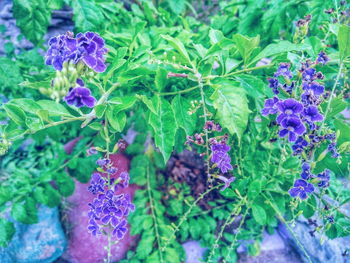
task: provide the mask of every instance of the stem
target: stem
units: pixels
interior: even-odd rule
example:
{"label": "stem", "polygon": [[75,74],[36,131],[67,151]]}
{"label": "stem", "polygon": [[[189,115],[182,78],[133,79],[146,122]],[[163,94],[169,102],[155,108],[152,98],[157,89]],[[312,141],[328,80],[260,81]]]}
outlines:
{"label": "stem", "polygon": [[272,64],[265,65],[261,66],[251,67],[253,68],[248,68],[233,72],[223,75],[211,75],[203,78],[213,79],[212,78],[222,77],[226,77],[236,75],[247,72],[261,69],[268,68],[274,66],[273,62]]}
{"label": "stem", "polygon": [[341,73],[343,65],[343,62],[341,62],[339,66],[339,70],[337,75],[336,78],[335,82],[332,88],[330,96],[326,109],[324,117],[324,121],[323,119],[320,129],[321,130],[323,128],[325,121],[327,117],[327,115],[330,109],[331,101],[332,103],[334,93],[340,78]]}
{"label": "stem", "polygon": [[274,204],[269,200],[274,198],[271,195],[269,199],[263,192],[262,194],[266,200],[276,213],[278,218],[283,222],[289,231],[291,233],[297,244],[301,249],[306,257],[309,263],[312,263],[311,259],[307,252],[305,248],[301,243],[291,228],[282,215],[278,209],[274,205]]}
{"label": "stem", "polygon": [[[200,88],[201,101],[203,110],[204,118],[204,122],[206,125],[207,121],[207,114],[208,116],[207,109],[205,103],[204,91],[203,89],[202,76],[197,71],[196,77],[197,75],[199,90]],[[209,181],[210,176],[209,157],[209,141],[208,130],[206,129],[204,130],[206,139],[205,141],[206,153],[207,158],[206,159],[207,173],[208,179]]]}
{"label": "stem", "polygon": [[171,92],[169,92],[160,93],[154,92],[158,95],[163,96],[174,95],[181,94],[189,92],[198,88],[198,86],[194,86],[196,87],[193,87],[183,90]]}
{"label": "stem", "polygon": [[192,210],[197,204],[200,200],[201,200],[208,194],[212,191],[219,188],[224,185],[223,182],[222,184],[216,185],[216,186],[209,189],[205,192],[200,195],[190,206],[188,210],[186,212],[180,219],[179,223],[174,228],[173,226],[172,232],[169,238],[165,241],[164,246],[160,249],[163,251],[165,251],[167,247],[171,240],[175,237],[175,233],[178,231],[179,231],[180,226],[183,224],[188,217]]}
{"label": "stem", "polygon": [[111,261],[111,255],[112,257],[111,250],[111,242],[112,244],[111,239],[111,234],[109,231],[107,235],[108,239],[107,252],[107,263],[110,263]]}
{"label": "stem", "polygon": [[[150,176],[149,165],[147,168],[147,188],[148,196],[150,201],[150,205],[151,213],[154,223],[154,227],[157,241],[158,247],[159,248],[161,248],[161,244],[160,237],[158,229],[158,225],[156,216],[154,210],[153,198],[152,198],[150,182]],[[163,263],[163,255],[162,250],[159,250],[160,262]]]}

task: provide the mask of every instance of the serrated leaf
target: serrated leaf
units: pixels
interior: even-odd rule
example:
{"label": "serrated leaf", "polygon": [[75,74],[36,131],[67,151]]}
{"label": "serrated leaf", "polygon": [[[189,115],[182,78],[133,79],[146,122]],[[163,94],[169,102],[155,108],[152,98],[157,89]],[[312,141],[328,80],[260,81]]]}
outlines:
{"label": "serrated leaf", "polygon": [[239,52],[241,55],[244,61],[244,65],[245,64],[249,61],[248,60],[254,49],[258,47],[260,40],[260,36],[259,36],[252,38],[247,37],[240,34],[236,34],[232,37],[235,42]]}
{"label": "serrated leaf", "polygon": [[73,18],[75,22],[75,26],[77,27],[79,31],[95,31],[99,29],[103,23],[104,21],[104,17],[98,5],[97,6],[94,0],[75,0],[71,2],[71,3],[73,10],[74,15]]}
{"label": "serrated leaf", "polygon": [[167,80],[167,71],[163,68],[161,68],[159,67],[156,72],[155,81],[156,90],[161,91],[165,88]]}
{"label": "serrated leaf", "polygon": [[43,42],[43,37],[46,32],[51,20],[51,14],[50,10],[47,5],[47,1],[41,0],[13,0],[13,13],[16,20],[16,25],[20,28],[22,33],[27,39],[36,44]]}
{"label": "serrated leaf", "polygon": [[62,196],[67,197],[73,194],[74,193],[75,185],[74,181],[73,180],[70,176],[65,173],[55,174],[55,181],[57,185],[58,189],[59,192]]}
{"label": "serrated leaf", "polygon": [[220,123],[223,127],[228,129],[231,134],[236,134],[239,140],[240,140],[247,126],[248,118],[250,111],[248,107],[248,101],[244,89],[234,82],[225,81],[225,82],[218,83],[217,87],[211,97],[213,101],[213,105],[217,112],[217,117]]}
{"label": "serrated leaf", "polygon": [[159,149],[163,156],[165,162],[167,162],[173,150],[173,147],[175,143],[175,136],[177,128],[174,114],[173,109],[169,103],[169,102],[162,98],[159,98],[159,101],[157,115],[151,112],[149,116],[149,124],[153,127],[154,131],[155,143]]}
{"label": "serrated leaf", "polygon": [[182,128],[186,131],[186,135],[192,135],[194,131],[196,123],[195,115],[194,114],[190,115],[188,114],[188,110],[189,110],[191,106],[189,102],[184,98],[183,98],[179,95],[177,95],[172,101],[171,103],[174,111],[175,117],[177,124],[177,126]]}

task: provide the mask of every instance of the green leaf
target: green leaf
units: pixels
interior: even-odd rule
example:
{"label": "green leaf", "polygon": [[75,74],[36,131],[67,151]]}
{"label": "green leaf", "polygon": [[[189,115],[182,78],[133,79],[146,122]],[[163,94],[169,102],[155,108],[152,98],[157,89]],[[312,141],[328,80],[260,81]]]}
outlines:
{"label": "green leaf", "polygon": [[135,96],[124,96],[122,97],[115,97],[109,100],[108,102],[113,105],[114,114],[115,114],[130,108],[135,104],[136,100]]}
{"label": "green leaf", "polygon": [[260,205],[253,204],[252,207],[252,213],[253,217],[258,224],[260,225],[264,225],[266,224],[267,216],[265,211],[263,207],[259,206]]}
{"label": "green leaf", "polygon": [[239,52],[241,55],[244,61],[244,63],[245,65],[248,61],[254,49],[258,47],[260,40],[260,36],[257,36],[253,38],[251,38],[238,34],[237,34],[233,36],[233,39],[235,42]]}
{"label": "green leaf", "polygon": [[55,174],[55,181],[57,185],[58,189],[59,192],[62,196],[67,197],[73,194],[75,189],[75,184],[73,180],[70,176],[65,173]]}
{"label": "green leaf", "polygon": [[19,125],[25,125],[26,117],[26,115],[24,111],[19,107],[8,103],[3,106],[7,114],[13,121]]}
{"label": "green leaf", "polygon": [[34,199],[30,197],[28,197],[25,201],[24,203],[14,203],[12,207],[11,214],[14,219],[22,223],[29,224],[33,224],[38,222],[38,217],[37,212],[36,203]]}
{"label": "green leaf", "polygon": [[170,8],[174,13],[178,15],[182,13],[185,9],[186,5],[186,1],[184,0],[168,0],[168,5],[169,3]]}
{"label": "green leaf", "polygon": [[264,49],[251,61],[250,61],[249,65],[253,64],[253,63],[257,62],[263,58],[265,58],[273,56],[278,54],[283,53],[294,51],[300,51],[304,49],[303,45],[299,44],[294,44],[288,41],[284,41],[284,40],[275,44],[271,44],[269,45]]}
{"label": "green leaf", "polygon": [[42,108],[48,111],[49,116],[66,116],[73,117],[64,106],[54,101],[48,100],[40,100],[36,103]]}
{"label": "green leaf", "polygon": [[62,8],[64,4],[64,0],[48,0],[48,7],[53,10],[58,10]]}
{"label": "green leaf", "polygon": [[221,125],[229,130],[231,134],[236,134],[239,140],[240,140],[247,126],[248,120],[248,116],[250,112],[248,105],[248,101],[244,89],[240,87],[238,83],[234,82],[223,81],[217,85],[216,89],[210,98],[213,100],[213,105],[217,112],[217,117]]}
{"label": "green leaf", "polygon": [[350,55],[350,27],[346,25],[341,25],[339,29],[337,39],[338,37],[339,52],[339,56],[341,60],[343,60]]}
{"label": "green leaf", "polygon": [[97,105],[94,109],[95,109],[96,117],[98,118],[102,118],[102,117],[104,114],[107,107],[107,105],[105,104],[99,104],[101,105]]}
{"label": "green leaf", "polygon": [[[329,110],[326,117],[326,120],[330,120],[331,119],[336,115],[346,109],[348,104],[342,99],[338,97],[339,98],[335,98],[331,101]],[[325,112],[328,104],[328,102],[326,102],[321,105],[323,112]]]}
{"label": "green leaf", "polygon": [[173,150],[173,147],[175,143],[175,136],[177,128],[174,114],[173,109],[169,103],[169,102],[162,98],[158,98],[159,100],[159,104],[157,114],[151,112],[149,116],[149,124],[153,127],[154,131],[155,143],[159,149],[163,156],[165,162],[167,162]]}
{"label": "green leaf", "polygon": [[154,104],[153,101],[148,98],[144,95],[139,95],[139,97],[141,100],[147,107],[152,113],[157,114],[158,108],[157,110],[157,105]]}
{"label": "green leaf", "polygon": [[104,21],[104,17],[99,7],[95,2],[94,0],[72,0],[71,3],[71,7],[72,5],[74,15],[73,18],[75,22],[75,25],[79,31],[85,32],[86,31],[96,31],[103,25]]}
{"label": "green leaf", "polygon": [[179,52],[179,53],[182,57],[188,64],[192,65],[192,63],[188,53],[183,44],[179,39],[171,37],[172,36],[166,35],[161,35],[161,37],[168,41],[171,46]]}
{"label": "green leaf", "polygon": [[120,132],[124,129],[126,122],[126,115],[124,111],[119,111],[118,109],[118,105],[108,105],[106,112],[106,114],[109,124],[117,131],[115,132]]}
{"label": "green leaf", "polygon": [[7,246],[10,241],[15,233],[15,231],[16,231],[13,223],[8,221],[3,218],[0,218],[0,248],[1,246],[3,247]]}
{"label": "green leaf", "polygon": [[55,189],[49,184],[46,184],[45,187],[45,194],[47,197],[47,201],[46,205],[50,207],[55,207],[59,205],[60,203],[60,196],[59,192]]}
{"label": "green leaf", "polygon": [[155,78],[155,84],[156,88],[158,91],[162,91],[165,87],[167,82],[167,72],[164,68],[160,68],[160,66],[157,70]]}
{"label": "green leaf", "polygon": [[47,1],[41,0],[13,0],[13,14],[16,19],[16,25],[20,28],[23,35],[29,40],[35,44],[39,44],[43,42],[43,37],[46,32],[51,20],[51,14],[50,10],[47,5]]}
{"label": "green leaf", "polygon": [[178,127],[180,127],[184,129],[186,133],[186,135],[192,135],[195,129],[196,121],[195,115],[194,114],[190,115],[188,112],[191,106],[189,102],[184,98],[179,95],[178,95],[176,96],[175,96],[171,103],[174,111],[176,122]]}
{"label": "green leaf", "polygon": [[260,193],[261,191],[261,181],[262,180],[259,179],[255,180],[251,183],[250,184],[248,188],[248,198],[251,200],[255,199]]}

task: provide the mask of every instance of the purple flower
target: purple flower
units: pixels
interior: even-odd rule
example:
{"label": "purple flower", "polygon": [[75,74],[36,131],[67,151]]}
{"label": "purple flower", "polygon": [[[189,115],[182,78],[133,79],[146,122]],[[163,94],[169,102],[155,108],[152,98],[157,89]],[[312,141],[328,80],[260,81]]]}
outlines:
{"label": "purple flower", "polygon": [[313,95],[318,96],[322,95],[324,91],[324,86],[323,86],[318,83],[313,81],[314,82],[307,83],[309,82],[303,82],[303,89],[306,90],[307,90],[313,94]]}
{"label": "purple flower", "polygon": [[333,158],[337,158],[341,155],[337,152],[336,146],[336,142],[333,142],[329,144],[327,148],[328,152],[330,152]]}
{"label": "purple flower", "polygon": [[282,88],[287,92],[287,93],[292,94],[293,91],[295,87],[295,82],[293,81],[290,85],[284,84]]}
{"label": "purple flower", "polygon": [[302,165],[302,171],[300,175],[302,179],[306,180],[310,179],[312,175],[310,169],[310,165],[306,162],[305,161]]}
{"label": "purple flower", "polygon": [[70,54],[69,50],[66,44],[66,41],[68,37],[69,33],[65,34],[67,35],[59,35],[50,39],[48,43],[49,45],[48,52],[47,50],[46,57],[46,62],[45,60],[46,65],[51,65],[57,70],[62,70],[64,61],[67,61]]}
{"label": "purple flower", "polygon": [[127,225],[126,220],[122,220],[114,229],[112,233],[114,237],[116,235],[119,240],[123,239],[123,238],[125,235],[127,231],[126,225],[126,223]]}
{"label": "purple flower", "polygon": [[91,97],[91,91],[87,88],[81,85],[82,84],[83,84],[82,80],[78,79],[77,82],[78,86],[74,88],[70,89],[70,90],[67,95],[64,99],[69,105],[73,105],[79,108],[83,106],[86,106],[90,108],[93,108],[95,104],[96,100],[92,95]]}
{"label": "purple flower", "polygon": [[103,211],[104,216],[101,218],[101,222],[106,225],[107,225],[110,221],[112,225],[115,226],[119,223],[119,218],[122,217],[123,213],[121,209],[120,209],[113,203],[104,208]]}
{"label": "purple flower", "polygon": [[131,198],[129,194],[124,194],[124,197],[121,201],[121,205],[122,205],[124,209],[124,213],[123,214],[124,216],[128,216],[131,211],[132,213],[135,209],[135,205],[131,202]]}
{"label": "purple flower", "polygon": [[230,146],[229,146],[224,143],[219,143],[211,146],[212,154],[211,162],[215,163],[222,173],[225,173],[229,171],[229,170],[233,170],[233,168],[231,164],[231,159],[229,155],[226,153],[230,150]]}
{"label": "purple flower", "polygon": [[106,173],[114,174],[118,171],[117,170],[115,167],[111,167],[106,170],[108,172]]}
{"label": "purple flower", "polygon": [[110,160],[108,159],[98,159],[96,162],[97,165],[101,167],[102,167],[108,164],[109,162],[110,164]]}
{"label": "purple flower", "polygon": [[100,229],[99,225],[94,221],[96,220],[90,219],[89,222],[88,228],[89,232],[93,234],[95,236],[99,234],[102,234],[100,230]]}
{"label": "purple flower", "polygon": [[268,78],[269,86],[272,90],[275,95],[279,94],[278,88],[280,84],[279,83],[278,79],[274,78]]}
{"label": "purple flower", "polygon": [[319,187],[324,188],[325,188],[329,186],[330,176],[330,170],[327,169],[325,170],[321,173],[317,175],[317,179],[319,180],[318,185]]}
{"label": "purple flower", "polygon": [[293,154],[294,155],[298,155],[302,153],[304,149],[304,148],[308,146],[308,142],[300,136],[292,146]]}
{"label": "purple flower", "polygon": [[314,68],[307,68],[303,71],[302,76],[303,81],[307,81],[307,82],[311,81],[315,79],[315,75],[316,71]]}
{"label": "purple flower", "polygon": [[282,76],[286,77],[286,78],[290,79],[292,78],[292,74],[290,70],[289,71],[290,65],[289,63],[280,63],[279,67],[274,75],[275,77]]}
{"label": "purple flower", "polygon": [[295,117],[289,117],[291,118],[286,118],[282,120],[281,124],[282,128],[279,133],[280,138],[281,137],[285,137],[288,133],[288,140],[291,142],[296,141],[297,137],[297,135],[301,135],[305,133],[306,129],[305,127],[299,118]]}
{"label": "purple flower", "polygon": [[225,184],[223,188],[220,190],[223,191],[230,186],[230,185],[235,179],[235,177],[231,176],[233,177],[227,178],[223,176],[218,176],[218,179],[222,180]]}
{"label": "purple flower", "polygon": [[97,173],[93,173],[92,176],[92,178],[90,182],[90,186],[88,187],[88,191],[89,191],[95,195],[96,194],[100,192],[104,192],[104,190],[105,180]]}
{"label": "purple flower", "polygon": [[85,34],[81,33],[77,34],[76,39],[76,44],[77,50],[81,53],[81,57],[85,64],[96,72],[104,72],[106,69],[105,60],[104,56],[107,52],[107,50],[104,46],[104,41],[98,34],[91,32],[86,32]]}
{"label": "purple flower", "polygon": [[303,114],[302,114],[304,118],[310,122],[315,122],[322,121],[323,119],[323,115],[320,114],[317,107],[315,106],[310,106],[306,108],[305,107]]}
{"label": "purple flower", "polygon": [[297,179],[294,184],[294,187],[289,190],[289,194],[294,198],[298,197],[303,200],[307,199],[308,195],[310,195],[314,190],[314,186],[306,181],[302,179]]}
{"label": "purple flower", "polygon": [[303,105],[299,102],[294,99],[286,99],[286,100],[278,102],[277,105],[278,110],[282,113],[277,117],[277,122],[280,123],[283,119],[291,117],[297,117],[297,114],[301,113],[303,110]]}
{"label": "purple flower", "polygon": [[329,59],[325,52],[323,51],[321,51],[318,55],[316,62],[319,64],[326,64],[329,60]]}
{"label": "purple flower", "polygon": [[266,98],[264,107],[261,112],[262,115],[265,116],[272,114],[277,114],[278,111],[276,103],[277,104],[279,101],[280,100],[276,97],[272,97],[274,98],[267,99]]}

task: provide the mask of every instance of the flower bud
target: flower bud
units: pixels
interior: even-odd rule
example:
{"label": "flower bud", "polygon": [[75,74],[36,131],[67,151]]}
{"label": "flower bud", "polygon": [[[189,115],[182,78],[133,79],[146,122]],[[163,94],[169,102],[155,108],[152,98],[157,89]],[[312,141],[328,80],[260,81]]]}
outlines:
{"label": "flower bud", "polygon": [[325,150],[318,156],[317,161],[318,162],[322,161],[325,157],[327,154],[328,150],[327,149]]}

